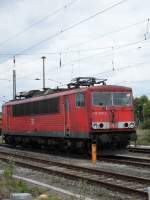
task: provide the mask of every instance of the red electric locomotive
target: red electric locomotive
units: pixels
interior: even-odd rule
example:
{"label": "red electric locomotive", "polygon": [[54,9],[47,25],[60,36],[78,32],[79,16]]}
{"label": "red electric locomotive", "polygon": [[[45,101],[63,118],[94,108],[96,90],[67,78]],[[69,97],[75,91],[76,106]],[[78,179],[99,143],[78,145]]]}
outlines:
{"label": "red electric locomotive", "polygon": [[69,83],[67,89],[46,89],[43,91],[32,90],[27,93],[22,93],[13,100],[10,101],[3,105],[2,112],[2,116],[3,120],[2,125],[2,133],[7,144],[19,145],[32,144],[49,146],[56,145],[68,147],[86,149],[90,147],[91,142],[96,141],[98,149],[112,149],[125,148],[131,140],[136,138],[135,124],[134,120],[133,101],[131,88],[111,85],[106,85],[106,80],[102,80],[91,77],[80,77],[73,80],[73,82]]}

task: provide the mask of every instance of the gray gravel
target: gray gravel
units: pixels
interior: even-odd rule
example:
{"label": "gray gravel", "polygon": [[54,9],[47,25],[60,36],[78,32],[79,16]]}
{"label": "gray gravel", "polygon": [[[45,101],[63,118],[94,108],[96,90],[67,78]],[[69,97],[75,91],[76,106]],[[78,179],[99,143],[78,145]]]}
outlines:
{"label": "gray gravel", "polygon": [[[73,181],[64,178],[56,177],[58,176],[49,175],[42,173],[29,169],[25,169],[21,167],[16,167],[15,174],[19,176],[21,176],[35,180],[58,187],[62,188],[69,191],[88,197],[92,198],[96,200],[124,200],[122,199],[129,200],[135,200],[135,199],[139,200],[142,198],[137,198],[137,197],[124,194],[116,192],[113,192],[104,188],[96,187],[87,185],[84,181],[84,183]],[[134,168],[125,166],[123,165],[119,165],[102,162],[97,162],[96,166],[93,166],[90,161],[78,159],[69,159],[67,158],[65,159],[61,157],[59,158],[57,157],[59,161],[61,160],[66,163],[72,163],[84,166],[97,168],[104,169],[109,171],[113,171],[118,172],[119,169],[122,173],[124,170],[126,174],[127,173],[135,170]],[[57,193],[57,195],[61,196],[61,198],[65,200],[68,199],[72,199],[61,194],[61,195]],[[6,164],[0,162],[0,169],[4,169],[4,168]],[[47,191],[51,194],[56,194],[56,192],[52,191]],[[138,168],[135,173],[135,174],[139,174],[140,170]],[[144,171],[146,177],[146,174],[150,174],[148,171]],[[50,156],[48,157],[53,157],[56,161],[56,157]],[[143,172],[141,172],[141,175],[143,175]]]}
{"label": "gray gravel", "polygon": [[83,195],[83,196],[90,197],[96,200],[116,200],[131,199],[135,199],[135,197],[129,197],[128,195],[124,195],[117,192],[113,192],[106,190],[106,189],[88,185],[84,182],[78,182],[55,176],[45,174],[28,169],[24,169],[19,167],[16,170],[16,174],[22,176],[23,176],[34,179],[35,180],[62,188],[66,190],[72,191],[72,192]]}
{"label": "gray gravel", "polygon": [[[66,163],[71,164],[88,167],[104,170],[107,170],[113,172],[120,173],[128,175],[132,175],[145,178],[149,178],[150,180],[150,170],[147,168],[138,168],[134,166],[129,166],[121,164],[108,163],[103,161],[97,161],[96,165],[93,165],[91,161],[89,161],[91,160],[70,158],[59,156],[45,154],[35,153],[35,156],[42,157],[44,159],[56,161]],[[128,153],[125,154],[127,155],[134,156],[135,154],[130,152]],[[139,157],[138,154],[135,156]],[[29,151],[29,155],[31,154]],[[145,157],[143,156],[139,155],[142,157]]]}
{"label": "gray gravel", "polygon": [[[16,171],[16,175],[17,175],[29,178],[48,184],[68,190],[78,194],[86,195],[87,196],[97,200],[121,200],[125,199],[129,200],[142,199],[129,195],[125,194],[121,194],[117,192],[111,192],[111,191],[104,188],[97,187],[93,186],[90,186],[85,183],[80,183],[63,178],[57,177],[52,175],[48,175],[43,173],[37,172],[30,169],[25,169],[17,166]],[[103,161],[97,161],[96,165],[93,165],[90,160],[82,159],[77,159],[73,158],[73,159],[65,157],[52,155],[48,154],[39,153],[35,153],[35,156],[41,157],[44,159],[57,161],[66,163],[71,164],[88,167],[95,168],[103,170],[107,170],[112,172],[121,173],[129,175],[132,175],[140,177],[150,178],[150,170],[146,168],[137,168],[134,166],[121,165],[121,164],[108,163]],[[128,154],[126,151],[126,155],[135,156],[148,157],[147,155],[137,154],[129,152]],[[4,164],[0,161],[0,169],[4,168]],[[11,152],[17,150],[10,149]],[[62,199],[66,199],[66,196],[65,198],[61,195]],[[28,152],[29,156],[32,152]],[[26,150],[25,153],[27,153]],[[52,193],[52,191],[49,192]],[[23,150],[22,153],[24,152]]]}

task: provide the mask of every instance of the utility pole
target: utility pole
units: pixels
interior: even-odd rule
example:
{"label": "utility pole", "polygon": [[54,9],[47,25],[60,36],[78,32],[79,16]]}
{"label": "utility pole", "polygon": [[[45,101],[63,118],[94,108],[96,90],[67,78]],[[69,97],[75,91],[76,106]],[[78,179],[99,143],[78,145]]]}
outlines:
{"label": "utility pole", "polygon": [[16,75],[15,62],[15,56],[13,59],[13,98],[15,101],[16,97]]}
{"label": "utility pole", "polygon": [[44,56],[41,57],[41,58],[43,61],[43,91],[45,88],[45,61],[46,57]]}

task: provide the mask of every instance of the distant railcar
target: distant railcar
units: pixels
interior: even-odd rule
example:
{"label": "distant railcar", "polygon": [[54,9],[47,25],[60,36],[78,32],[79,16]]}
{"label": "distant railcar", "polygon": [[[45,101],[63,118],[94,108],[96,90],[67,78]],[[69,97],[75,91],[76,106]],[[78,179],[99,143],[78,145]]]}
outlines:
{"label": "distant railcar", "polygon": [[75,148],[79,147],[87,150],[92,142],[96,142],[98,149],[108,149],[125,148],[131,140],[136,138],[136,134],[134,118],[133,104],[132,89],[127,87],[111,85],[106,85],[105,80],[100,80],[90,77],[79,77],[69,84],[67,89],[58,89],[54,90],[48,89],[42,92],[35,91],[31,91],[27,94],[20,93],[19,99],[10,101],[4,104],[2,110],[3,123],[2,124],[2,132],[5,142],[9,144],[18,145],[30,144],[33,145],[44,145],[48,146],[55,145]]}

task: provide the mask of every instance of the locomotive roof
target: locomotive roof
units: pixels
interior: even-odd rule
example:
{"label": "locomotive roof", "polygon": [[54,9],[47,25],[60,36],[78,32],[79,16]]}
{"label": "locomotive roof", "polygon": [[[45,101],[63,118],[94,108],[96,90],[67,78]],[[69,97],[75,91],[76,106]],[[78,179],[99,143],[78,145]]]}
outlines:
{"label": "locomotive roof", "polygon": [[118,92],[116,91],[123,92],[127,91],[131,92],[133,90],[129,87],[113,85],[102,85],[98,86],[86,87],[78,88],[68,89],[67,91],[67,89],[63,91],[54,92],[49,94],[37,96],[29,97],[31,98],[21,99],[11,100],[5,104],[10,105],[22,103],[36,101],[51,98],[49,97],[53,98],[56,97],[63,96],[71,94],[83,92],[88,91],[100,91],[105,92],[103,91],[112,92]]}

